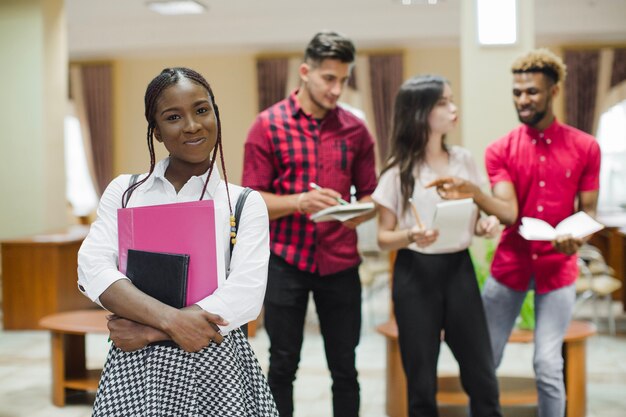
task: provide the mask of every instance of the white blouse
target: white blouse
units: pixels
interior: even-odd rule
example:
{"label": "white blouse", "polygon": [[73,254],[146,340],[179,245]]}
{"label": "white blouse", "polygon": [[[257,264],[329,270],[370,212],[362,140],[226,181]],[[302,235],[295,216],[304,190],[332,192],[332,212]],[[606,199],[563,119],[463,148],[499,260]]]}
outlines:
{"label": "white blouse", "polygon": [[[396,216],[398,222],[397,229],[408,229],[416,225],[415,219],[409,207],[403,214],[403,204],[400,183],[400,172],[398,166],[394,166],[381,175],[378,185],[372,196],[374,201],[392,211]],[[423,187],[441,176],[424,163],[414,174],[415,184],[412,197],[422,222],[427,229],[431,228],[435,214],[436,204],[443,201],[436,191],[436,187],[426,188]],[[450,146],[449,151],[449,162],[445,176],[454,176],[468,180],[476,184],[480,187],[483,183],[473,159],[469,151],[457,146]],[[467,248],[471,243],[475,224],[473,224],[466,240],[461,241],[453,248],[438,249],[420,248],[414,242],[407,247],[418,252],[428,254],[456,252]],[[474,209],[477,216],[478,210],[476,206]]]}
{"label": "white blouse", "polygon": [[[266,289],[269,255],[269,219],[266,205],[258,192],[250,192],[238,223],[237,241],[230,260],[230,217],[225,182],[221,180],[216,166],[208,183],[204,199],[213,199],[215,203],[216,250],[224,256],[218,256],[218,287],[213,294],[196,303],[204,310],[219,315],[230,323],[220,329],[224,334],[256,318],[260,312]],[[103,194],[97,212],[97,217],[78,253],[78,288],[93,301],[99,303],[99,296],[115,281],[128,278],[118,271],[118,248],[117,211],[121,206],[122,195],[129,185],[130,175],[121,175],[112,181]],[[190,178],[178,193],[164,175],[169,162],[168,158],[158,162],[151,177],[133,192],[127,207],[131,207],[193,201],[198,200],[208,173]],[[229,183],[230,195],[234,213],[236,201],[243,188]]]}

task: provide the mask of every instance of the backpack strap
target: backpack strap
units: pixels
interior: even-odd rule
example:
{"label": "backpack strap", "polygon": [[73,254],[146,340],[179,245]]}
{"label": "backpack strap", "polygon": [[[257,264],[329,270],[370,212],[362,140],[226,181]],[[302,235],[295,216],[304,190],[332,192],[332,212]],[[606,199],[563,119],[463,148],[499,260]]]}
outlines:
{"label": "backpack strap", "polygon": [[[235,219],[235,227],[234,225],[235,238],[236,240],[236,234],[238,230],[239,223],[245,202],[248,196],[253,190],[247,186],[240,194],[238,198],[236,203],[234,215]],[[244,323],[240,328],[246,337],[248,339],[248,323]],[[230,255],[232,259],[232,254],[235,243],[232,238],[230,241]]]}
{"label": "backpack strap", "polygon": [[[247,186],[240,194],[237,200],[234,213],[235,221],[234,231],[236,235],[238,231],[239,223],[245,202],[248,196],[253,190]],[[230,249],[230,253],[232,257],[233,250],[235,244],[231,238]]]}
{"label": "backpack strap", "polygon": [[[129,188],[134,185],[137,181],[139,176],[139,174],[132,174],[129,180],[128,188]],[[126,195],[125,201],[124,202],[124,206],[126,206],[131,196],[135,189],[131,189]]]}

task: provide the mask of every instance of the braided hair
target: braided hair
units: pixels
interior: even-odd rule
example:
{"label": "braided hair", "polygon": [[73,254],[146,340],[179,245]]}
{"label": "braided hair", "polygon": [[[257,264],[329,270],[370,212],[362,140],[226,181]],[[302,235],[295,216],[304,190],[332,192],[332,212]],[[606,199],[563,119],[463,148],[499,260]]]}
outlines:
{"label": "braided hair", "polygon": [[164,90],[173,85],[177,84],[182,79],[186,79],[199,85],[205,88],[208,93],[215,112],[217,127],[217,140],[211,156],[208,174],[204,184],[200,200],[202,200],[206,191],[207,186],[213,170],[216,156],[219,149],[221,166],[226,186],[227,197],[231,214],[232,212],[232,207],[229,190],[226,170],[224,161],[221,134],[221,124],[218,107],[215,101],[214,95],[209,84],[203,76],[197,72],[191,69],[182,67],[175,67],[165,69],[149,83],[144,97],[145,109],[145,117],[148,123],[147,130],[147,143],[150,155],[150,168],[147,176],[126,189],[122,196],[122,207],[126,207],[127,200],[131,193],[148,179],[153,172],[155,167],[154,136],[154,132],[156,125],[156,121],[155,114],[158,100]]}

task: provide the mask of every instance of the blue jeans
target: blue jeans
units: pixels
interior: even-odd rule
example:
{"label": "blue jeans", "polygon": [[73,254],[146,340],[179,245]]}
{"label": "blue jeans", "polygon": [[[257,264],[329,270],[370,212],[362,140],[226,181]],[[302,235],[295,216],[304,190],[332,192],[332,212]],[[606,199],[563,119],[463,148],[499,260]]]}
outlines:
{"label": "blue jeans", "polygon": [[[538,394],[538,417],[563,417],[565,412],[565,400],[566,396],[564,383],[562,347],[563,340],[571,319],[575,298],[575,288],[573,284],[544,294],[535,294],[535,321],[534,342],[535,346],[533,363]],[[500,364],[505,347],[526,295],[527,291],[516,291],[500,283],[492,277],[489,277],[483,289],[483,303],[486,315],[496,368]],[[535,285],[531,282],[531,289]]]}

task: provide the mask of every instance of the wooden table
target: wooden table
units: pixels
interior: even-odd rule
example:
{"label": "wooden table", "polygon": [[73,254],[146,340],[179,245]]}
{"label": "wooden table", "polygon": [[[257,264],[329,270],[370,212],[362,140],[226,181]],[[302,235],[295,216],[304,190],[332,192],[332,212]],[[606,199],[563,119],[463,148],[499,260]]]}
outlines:
{"label": "wooden table", "polygon": [[52,403],[57,406],[64,406],[66,402],[66,397],[68,390],[95,391],[97,388],[102,369],[88,370],[86,366],[85,343],[85,335],[89,333],[108,333],[106,316],[108,312],[104,310],[79,310],[54,314],[42,318],[39,323],[41,327],[51,331],[52,394]]}
{"label": "wooden table", "polygon": [[[564,364],[564,373],[567,397],[566,410],[566,417],[585,417],[586,413],[586,339],[595,333],[596,329],[590,322],[572,321],[565,337],[563,348]],[[407,392],[405,375],[402,366],[398,342],[398,332],[395,320],[391,320],[377,327],[377,331],[387,338],[386,401],[386,412],[389,417],[406,417],[408,412]],[[521,378],[499,377],[500,391],[500,401],[503,406],[535,406],[537,402],[537,396],[533,378]],[[438,387],[437,400],[440,405],[468,405],[468,398],[462,390],[457,377],[445,376],[438,379]],[[529,343],[533,341],[533,331],[514,330],[508,343]]]}
{"label": "wooden table", "polygon": [[46,315],[64,311],[97,307],[88,298],[81,294],[77,288],[77,253],[85,235],[84,230],[76,232],[68,232],[33,236],[20,239],[1,241],[2,275],[2,293],[3,325],[5,330],[39,329],[39,320]]}

